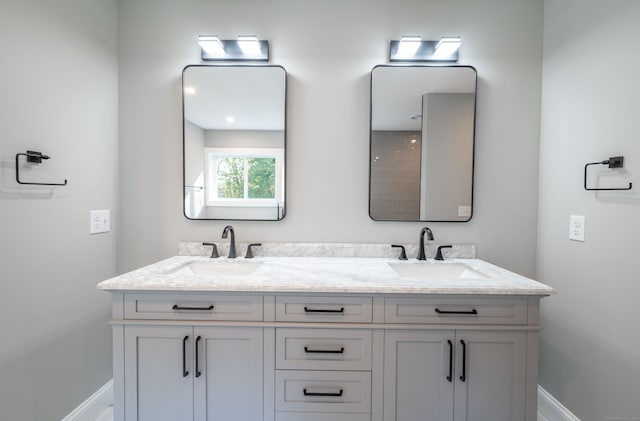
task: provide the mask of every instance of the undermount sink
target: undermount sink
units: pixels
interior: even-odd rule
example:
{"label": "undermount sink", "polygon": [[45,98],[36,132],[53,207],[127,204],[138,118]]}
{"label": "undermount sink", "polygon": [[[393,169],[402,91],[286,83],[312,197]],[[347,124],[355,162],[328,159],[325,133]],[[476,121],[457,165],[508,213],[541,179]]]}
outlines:
{"label": "undermount sink", "polygon": [[193,261],[180,266],[169,273],[174,274],[185,275],[206,276],[210,277],[221,276],[244,276],[253,274],[264,262],[258,261],[234,260],[218,260],[212,259],[205,261]]}
{"label": "undermount sink", "polygon": [[431,277],[440,278],[463,278],[484,279],[487,277],[465,265],[457,263],[411,262],[405,262],[403,263],[389,263],[389,266],[401,277],[408,277],[427,278]]}

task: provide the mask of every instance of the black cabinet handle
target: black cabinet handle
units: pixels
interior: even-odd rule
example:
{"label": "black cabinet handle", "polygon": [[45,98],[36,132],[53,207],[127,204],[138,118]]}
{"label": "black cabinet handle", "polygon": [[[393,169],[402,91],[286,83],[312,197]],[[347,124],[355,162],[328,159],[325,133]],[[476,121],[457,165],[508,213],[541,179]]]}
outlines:
{"label": "black cabinet handle", "polygon": [[451,340],[447,340],[449,347],[449,373],[447,377],[445,378],[450,382],[452,382],[453,362],[453,344]]}
{"label": "black cabinet handle", "polygon": [[462,346],[463,351],[462,358],[462,374],[459,379],[463,382],[467,381],[466,380],[466,344],[464,340],[460,340],[460,342]]}
{"label": "black cabinet handle", "polygon": [[455,315],[477,315],[478,313],[476,309],[473,309],[469,311],[452,311],[440,310],[439,308],[435,308],[435,312],[438,314]]}
{"label": "black cabinet handle", "polygon": [[343,307],[339,309],[316,309],[310,308],[305,306],[304,309],[305,313],[328,313],[343,314],[345,309]]}
{"label": "black cabinet handle", "polygon": [[317,349],[319,350],[309,349],[306,345],[304,348],[305,353],[312,353],[333,354],[343,354],[345,349],[344,347],[339,348],[341,349],[331,350],[323,350]]}
{"label": "black cabinet handle", "polygon": [[195,378],[200,377],[202,373],[201,372],[199,366],[199,353],[198,346],[201,339],[201,336],[197,336],[195,343],[195,372],[196,370]]}
{"label": "black cabinet handle", "polygon": [[183,339],[182,344],[182,365],[183,377],[187,377],[190,373],[187,371],[186,362],[186,344],[189,338],[189,336],[185,336]]}
{"label": "black cabinet handle", "polygon": [[341,397],[343,394],[343,389],[340,389],[339,392],[333,393],[324,393],[308,392],[306,388],[304,388],[303,391],[304,396],[311,396],[332,397]]}
{"label": "black cabinet handle", "polygon": [[178,311],[178,310],[199,311],[210,311],[214,309],[214,305],[211,305],[207,307],[190,307],[180,306],[176,304],[177,305],[173,305],[172,310]]}

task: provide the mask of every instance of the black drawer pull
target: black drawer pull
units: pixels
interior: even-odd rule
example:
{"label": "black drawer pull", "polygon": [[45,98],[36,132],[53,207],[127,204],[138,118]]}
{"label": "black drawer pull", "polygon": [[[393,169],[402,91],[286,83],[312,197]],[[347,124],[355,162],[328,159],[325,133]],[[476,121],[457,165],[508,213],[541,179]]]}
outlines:
{"label": "black drawer pull", "polygon": [[345,309],[343,307],[339,309],[316,309],[310,308],[305,306],[304,309],[305,313],[326,313],[343,314]]}
{"label": "black drawer pull", "polygon": [[440,310],[439,308],[435,308],[435,312],[438,314],[457,315],[477,315],[478,313],[476,309],[473,309],[469,311],[452,311]]}
{"label": "black drawer pull", "polygon": [[460,340],[460,342],[462,346],[463,351],[462,358],[462,374],[459,379],[463,382],[467,381],[466,380],[466,344],[464,340]]}
{"label": "black drawer pull", "polygon": [[201,376],[202,374],[200,370],[199,359],[199,355],[198,346],[201,339],[201,336],[197,336],[195,343],[195,370],[196,372],[195,376],[196,378]]}
{"label": "black drawer pull", "polygon": [[182,365],[183,377],[188,377],[189,373],[186,366],[187,365],[186,360],[186,344],[189,338],[189,336],[184,336],[182,343]]}
{"label": "black drawer pull", "polygon": [[178,310],[197,311],[210,311],[214,309],[214,305],[211,305],[207,307],[190,307],[180,306],[176,304],[174,305],[173,305],[172,309],[178,311]]}
{"label": "black drawer pull", "polygon": [[339,392],[334,393],[330,393],[324,392],[325,393],[312,392],[308,392],[306,388],[304,388],[303,391],[304,396],[310,396],[331,397],[341,397],[343,394],[343,389],[340,389]]}
{"label": "black drawer pull", "polygon": [[312,353],[333,354],[343,354],[345,349],[346,348],[342,347],[339,349],[333,350],[309,349],[306,345],[304,348],[305,353]]}
{"label": "black drawer pull", "polygon": [[453,344],[451,340],[447,340],[449,347],[449,372],[447,378],[446,376],[447,381],[452,382],[453,364]]}

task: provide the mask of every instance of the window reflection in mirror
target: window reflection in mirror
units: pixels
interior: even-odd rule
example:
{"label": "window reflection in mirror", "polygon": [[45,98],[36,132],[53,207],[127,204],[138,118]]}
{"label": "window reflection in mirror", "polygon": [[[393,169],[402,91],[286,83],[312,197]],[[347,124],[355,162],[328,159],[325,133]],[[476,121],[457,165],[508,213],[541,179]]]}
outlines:
{"label": "window reflection in mirror", "polygon": [[285,142],[286,72],[281,66],[213,66],[195,65],[186,67],[183,72],[184,176],[184,215],[190,219],[262,220],[281,220],[285,214]]}
{"label": "window reflection in mirror", "polygon": [[373,220],[466,222],[471,219],[473,194],[473,167],[476,94],[476,70],[469,66],[396,66],[380,65],[373,69],[371,75],[370,187],[369,213]]}

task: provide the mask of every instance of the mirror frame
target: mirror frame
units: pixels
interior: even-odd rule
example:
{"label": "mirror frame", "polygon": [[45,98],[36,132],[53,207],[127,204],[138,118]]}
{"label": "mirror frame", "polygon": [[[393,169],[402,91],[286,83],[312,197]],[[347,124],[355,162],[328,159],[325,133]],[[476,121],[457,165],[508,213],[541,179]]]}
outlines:
{"label": "mirror frame", "polygon": [[[182,164],[183,169],[182,186],[182,213],[186,219],[196,221],[216,220],[235,221],[255,221],[274,222],[281,221],[286,217],[287,209],[287,144],[287,113],[288,103],[287,99],[288,79],[288,75],[286,70],[282,65],[254,64],[195,64],[185,66],[182,71],[181,82],[182,114]],[[284,119],[283,142],[283,156],[284,162],[283,175],[284,205],[282,215],[279,219],[256,219],[244,218],[240,219],[230,218],[192,218],[187,215],[184,201],[186,196],[186,148],[185,135],[186,131],[185,104],[185,96],[184,91],[185,85],[185,73],[187,69],[196,67],[205,68],[218,68],[222,67],[229,68],[233,67],[238,68],[245,68],[249,67],[256,68],[279,68],[283,70],[284,74]]]}
{"label": "mirror frame", "polygon": [[[477,100],[478,82],[477,69],[469,65],[434,65],[404,64],[381,64],[373,67],[370,73],[370,104],[369,127],[369,178],[368,213],[371,220],[381,222],[444,222],[465,223],[470,221],[473,217],[473,211],[475,183],[475,153],[476,135],[477,113]],[[372,187],[372,164],[373,150],[372,146],[373,128],[373,73],[375,69],[380,67],[401,68],[411,67],[436,68],[470,68],[475,74],[474,97],[473,140],[471,154],[472,159],[471,164],[471,192],[470,199],[471,213],[467,220],[462,220],[404,219],[376,219],[372,217],[371,201]]]}

